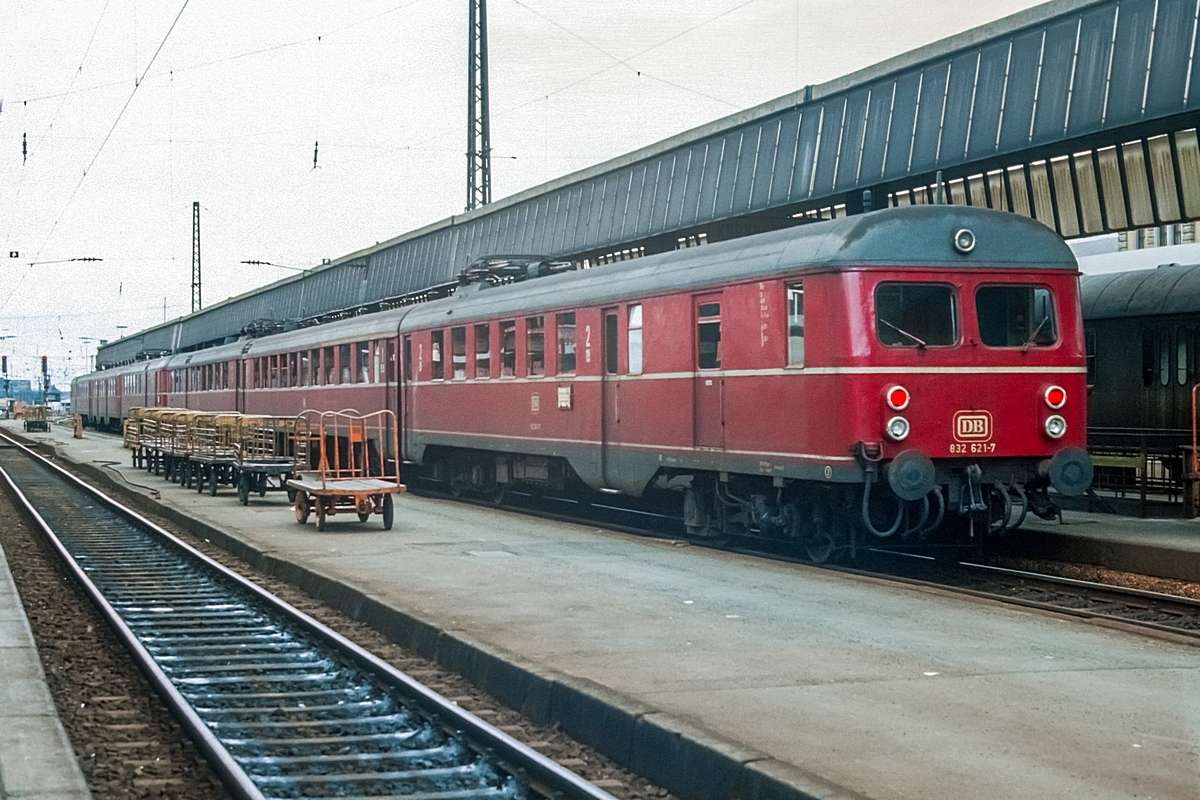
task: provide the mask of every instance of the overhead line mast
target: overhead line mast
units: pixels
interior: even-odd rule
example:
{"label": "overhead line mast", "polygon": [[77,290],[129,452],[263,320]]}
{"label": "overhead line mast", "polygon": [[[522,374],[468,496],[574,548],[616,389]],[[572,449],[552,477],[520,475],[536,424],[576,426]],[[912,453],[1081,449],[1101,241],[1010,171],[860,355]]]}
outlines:
{"label": "overhead line mast", "polygon": [[490,129],[488,105],[487,32],[486,15],[486,0],[470,0],[469,38],[470,44],[469,62],[468,143],[468,172],[467,211],[490,203],[491,197],[490,152]]}
{"label": "overhead line mast", "polygon": [[201,265],[200,242],[200,203],[196,200],[193,204],[193,243],[192,264],[191,309],[193,313],[201,309],[202,305],[201,298]]}

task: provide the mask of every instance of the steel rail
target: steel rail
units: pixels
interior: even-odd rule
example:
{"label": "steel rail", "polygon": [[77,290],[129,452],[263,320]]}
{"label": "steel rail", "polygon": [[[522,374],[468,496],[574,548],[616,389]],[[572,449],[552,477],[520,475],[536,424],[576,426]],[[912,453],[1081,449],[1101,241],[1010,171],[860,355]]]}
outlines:
{"label": "steel rail", "polygon": [[[274,797],[369,794],[386,797],[393,786],[409,781],[404,797],[436,800],[559,797],[569,800],[615,800],[608,793],[449,701],[319,622],[184,543],[180,539],[2,433],[0,473],[14,497],[44,535],[234,797],[255,800]],[[100,535],[89,531],[90,555],[68,530],[65,542],[48,519],[63,512],[39,503],[24,490],[40,479],[51,486],[33,487],[31,494],[54,492],[64,503],[73,492],[79,501],[67,506],[72,519],[99,519],[103,510],[150,545],[134,553],[124,543],[106,544]],[[131,581],[135,591],[155,592],[158,600],[135,599],[113,604],[101,587],[105,570]],[[413,746],[371,753],[354,750],[382,739],[394,746],[402,740]],[[307,689],[295,694],[310,702],[287,707],[287,679]],[[209,591],[226,590],[227,597],[200,597],[194,587],[198,579]],[[159,559],[157,574],[137,563],[137,559]],[[346,712],[387,711],[374,717],[345,717]],[[408,723],[407,733],[386,732],[387,724]],[[337,681],[350,684],[358,699],[346,698]],[[242,627],[212,628],[213,611],[225,623]],[[442,763],[465,747],[464,763]],[[191,589],[183,579],[189,569],[200,576]],[[269,755],[270,747],[289,749],[286,758]],[[347,770],[373,765],[376,771],[356,774]],[[293,670],[308,668],[309,675],[288,679]],[[288,723],[289,712],[312,718]],[[21,459],[6,458],[5,453],[21,453]],[[166,567],[164,555],[178,560]],[[173,621],[174,628],[153,625]],[[297,643],[278,649],[283,640]],[[357,791],[372,782],[374,790]]]}

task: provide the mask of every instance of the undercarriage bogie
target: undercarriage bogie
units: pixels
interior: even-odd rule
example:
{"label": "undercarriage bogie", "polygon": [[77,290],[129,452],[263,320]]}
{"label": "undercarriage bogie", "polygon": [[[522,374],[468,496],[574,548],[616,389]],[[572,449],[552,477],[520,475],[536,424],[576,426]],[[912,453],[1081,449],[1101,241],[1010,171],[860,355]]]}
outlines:
{"label": "undercarriage bogie", "polygon": [[561,458],[457,449],[438,451],[431,448],[425,457],[423,475],[428,478],[443,484],[455,495],[470,493],[490,497],[500,503],[511,487],[537,491],[562,491],[574,480],[574,474],[569,465]]}
{"label": "undercarriage bogie", "polygon": [[908,493],[897,492],[877,470],[867,469],[864,483],[790,482],[724,473],[661,476],[656,485],[682,492],[684,522],[689,537],[709,540],[731,534],[747,534],[798,544],[810,560],[820,562],[854,556],[859,548],[869,546],[928,547],[961,546],[979,548],[985,537],[999,536],[1021,525],[1030,513],[1051,520],[1061,513],[1048,494],[1049,481],[1038,475],[1036,467],[1007,470],[970,464],[940,465],[928,472],[927,485],[914,493],[918,480],[908,480],[900,487]]}

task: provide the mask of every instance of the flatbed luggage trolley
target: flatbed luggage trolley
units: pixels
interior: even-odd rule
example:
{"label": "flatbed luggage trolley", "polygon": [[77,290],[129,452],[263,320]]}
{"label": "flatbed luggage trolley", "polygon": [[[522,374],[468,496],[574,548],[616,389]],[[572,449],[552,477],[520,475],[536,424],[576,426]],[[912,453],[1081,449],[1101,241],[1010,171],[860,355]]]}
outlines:
{"label": "flatbed luggage trolley", "polygon": [[237,481],[240,450],[239,437],[241,415],[235,412],[198,414],[191,418],[188,430],[188,463],[184,468],[183,482],[186,488],[191,488],[192,478],[196,481],[197,492],[202,494],[207,484],[210,496],[216,496],[219,484],[234,485]]}
{"label": "flatbed luggage trolley", "polygon": [[242,415],[239,424],[238,474],[237,491],[241,505],[248,505],[250,494],[256,492],[263,498],[267,491],[288,491],[289,500],[294,500],[295,490],[286,485],[298,466],[308,466],[308,426],[304,425],[305,436],[297,436],[297,418],[259,415]]}
{"label": "flatbed luggage trolley", "polygon": [[406,491],[399,479],[399,449],[395,414],[388,409],[362,416],[346,412],[321,412],[306,410],[297,417],[297,436],[316,442],[318,450],[315,466],[298,473],[286,484],[296,491],[294,505],[297,522],[304,525],[311,512],[315,511],[318,532],[325,529],[327,516],[353,511],[363,523],[373,514],[382,514],[384,530],[391,530],[394,517],[393,495]]}
{"label": "flatbed luggage trolley", "polygon": [[27,432],[50,432],[50,409],[45,406],[41,406],[31,405],[26,407],[23,413],[24,419],[24,430]]}
{"label": "flatbed luggage trolley", "polygon": [[138,447],[134,452],[135,466],[144,466],[148,471],[158,475],[166,468],[169,474],[171,454],[173,450],[173,441],[175,430],[175,419],[180,414],[186,413],[185,409],[162,407],[141,409],[138,415]]}
{"label": "flatbed luggage trolley", "polygon": [[132,466],[136,468],[140,467],[141,446],[141,425],[143,412],[150,410],[142,407],[132,407],[122,423],[123,447],[132,451]]}
{"label": "flatbed luggage trolley", "polygon": [[156,437],[158,455],[163,467],[163,475],[166,480],[188,486],[189,474],[189,459],[193,444],[191,427],[196,417],[203,413],[190,410],[168,410],[159,415],[158,433]]}

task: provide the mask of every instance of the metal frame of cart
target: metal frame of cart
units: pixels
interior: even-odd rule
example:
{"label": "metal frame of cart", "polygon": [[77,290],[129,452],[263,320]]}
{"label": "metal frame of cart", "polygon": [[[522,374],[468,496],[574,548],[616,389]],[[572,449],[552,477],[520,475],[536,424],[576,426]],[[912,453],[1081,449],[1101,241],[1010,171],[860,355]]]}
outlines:
{"label": "metal frame of cart", "polygon": [[235,412],[220,413],[201,413],[191,418],[187,433],[188,449],[188,460],[180,481],[189,489],[194,478],[198,493],[203,493],[207,484],[210,496],[215,496],[220,484],[233,485],[238,482],[238,465],[240,453],[239,432],[241,415]]}
{"label": "metal frame of cart", "polygon": [[251,493],[257,492],[261,498],[269,491],[288,491],[289,500],[295,501],[295,490],[287,485],[298,466],[308,466],[308,427],[304,426],[305,435],[297,436],[297,418],[289,416],[242,415],[239,425],[239,440],[237,493],[240,503],[247,506]]}
{"label": "metal frame of cart", "polygon": [[297,417],[297,437],[318,442],[319,456],[315,469],[298,473],[286,484],[296,491],[294,505],[297,522],[303,525],[314,511],[318,531],[325,530],[327,517],[342,513],[356,513],[360,521],[365,522],[374,514],[382,515],[384,530],[391,530],[394,517],[393,495],[405,492],[398,475],[400,466],[396,417],[392,411],[385,410],[365,415],[347,412],[322,412],[306,410]]}
{"label": "metal frame of cart", "polygon": [[50,409],[46,406],[35,405],[25,406],[23,414],[25,432],[50,432]]}

